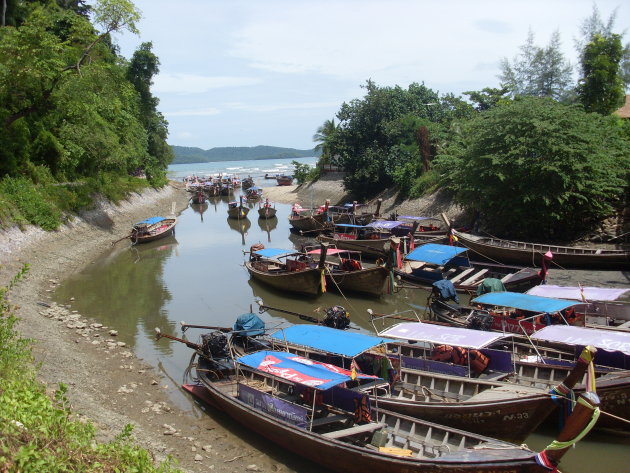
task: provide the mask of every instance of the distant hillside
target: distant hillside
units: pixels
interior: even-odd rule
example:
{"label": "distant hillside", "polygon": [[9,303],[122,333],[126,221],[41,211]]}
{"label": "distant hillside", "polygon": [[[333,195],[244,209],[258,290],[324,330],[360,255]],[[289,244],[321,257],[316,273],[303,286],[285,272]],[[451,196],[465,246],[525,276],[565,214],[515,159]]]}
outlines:
{"label": "distant hillside", "polygon": [[280,159],[319,156],[313,149],[305,150],[267,146],[243,147],[218,147],[206,150],[195,147],[172,146],[174,153],[174,158],[172,164],[197,163],[223,161],[250,160]]}

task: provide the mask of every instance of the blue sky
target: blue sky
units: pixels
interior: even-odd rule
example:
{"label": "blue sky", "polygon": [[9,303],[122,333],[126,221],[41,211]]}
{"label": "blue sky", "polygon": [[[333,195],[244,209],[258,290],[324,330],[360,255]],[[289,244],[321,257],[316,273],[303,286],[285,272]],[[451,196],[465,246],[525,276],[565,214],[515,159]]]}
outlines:
{"label": "blue sky", "polygon": [[[504,57],[512,59],[526,40],[529,28],[534,32],[536,45],[546,46],[554,30],[560,31],[565,57],[577,65],[574,43],[583,20],[591,15],[594,3],[589,0],[263,0],[134,0],[135,5],[144,13],[139,25],[140,35],[117,34],[114,38],[128,59],[141,42],[152,41],[154,53],[161,59],[160,73],[154,80],[153,94],[160,99],[159,109],[169,121],[169,144],[204,148],[266,145],[307,149],[314,147],[312,136],[324,121],[333,118],[343,102],[364,96],[362,85],[370,78],[379,86],[406,86],[415,81],[441,93],[454,93],[498,86],[499,62]],[[630,2],[601,0],[595,2],[604,21],[617,8],[616,33],[624,33],[630,25]],[[624,43],[630,41],[630,32],[623,37]]]}

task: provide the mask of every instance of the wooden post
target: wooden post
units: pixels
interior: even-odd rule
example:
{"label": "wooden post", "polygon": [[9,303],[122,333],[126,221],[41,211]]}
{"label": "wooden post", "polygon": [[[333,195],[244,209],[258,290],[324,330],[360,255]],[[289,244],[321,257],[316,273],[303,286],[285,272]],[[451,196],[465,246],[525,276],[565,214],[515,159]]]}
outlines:
{"label": "wooden post", "polygon": [[320,257],[318,266],[319,270],[324,269],[328,245],[328,243],[321,243],[320,246]]}

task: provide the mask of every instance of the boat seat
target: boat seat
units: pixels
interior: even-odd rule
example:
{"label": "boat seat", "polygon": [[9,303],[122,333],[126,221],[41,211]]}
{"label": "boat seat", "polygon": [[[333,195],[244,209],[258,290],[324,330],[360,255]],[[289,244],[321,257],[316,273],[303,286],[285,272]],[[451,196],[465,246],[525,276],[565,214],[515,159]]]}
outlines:
{"label": "boat seat", "polygon": [[513,386],[502,386],[485,390],[469,398],[469,402],[480,402],[478,401],[489,402],[503,400],[513,398],[520,398],[535,395],[544,395],[544,392],[537,388],[529,387],[521,385],[515,385]]}
{"label": "boat seat", "polygon": [[322,426],[334,423],[346,421],[351,418],[347,415],[332,415],[314,419],[312,422],[312,427]]}
{"label": "boat seat", "polygon": [[452,278],[450,280],[453,284],[455,283],[476,269],[474,268],[468,268]]}
{"label": "boat seat", "polygon": [[480,279],[487,271],[488,273],[488,269],[484,269],[476,273],[461,283],[463,285],[467,285],[471,283],[476,280]]}
{"label": "boat seat", "polygon": [[386,427],[386,424],[382,423],[367,423],[369,424],[356,425],[349,428],[322,434],[322,436],[334,439],[341,438],[358,434],[363,433],[372,432],[380,429]]}

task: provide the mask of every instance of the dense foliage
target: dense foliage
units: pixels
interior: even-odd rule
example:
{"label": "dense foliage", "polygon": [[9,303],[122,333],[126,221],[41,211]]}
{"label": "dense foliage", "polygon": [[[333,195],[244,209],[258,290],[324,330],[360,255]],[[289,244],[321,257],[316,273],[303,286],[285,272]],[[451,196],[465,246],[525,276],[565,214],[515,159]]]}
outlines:
{"label": "dense foliage", "polygon": [[172,158],[171,148],[166,144],[167,124],[156,108],[158,102],[149,91],[152,78],[158,71],[159,60],[151,53],[151,43],[143,43],[130,62],[116,54],[116,48],[111,42],[111,32],[125,30],[135,32],[140,14],[129,0],[99,0],[89,7],[82,1],[12,0],[7,3],[5,24],[0,29],[0,180],[25,178],[24,185],[38,193],[41,176],[46,175],[48,183],[107,178],[125,180],[128,176],[145,174],[151,184],[160,185],[165,182],[166,169]]}
{"label": "dense foliage", "polygon": [[456,192],[457,199],[465,206],[479,210],[484,225],[504,235],[529,237],[533,239],[564,238],[578,234],[612,213],[615,207],[622,203],[628,188],[630,173],[630,141],[617,119],[583,111],[579,106],[562,105],[550,99],[523,98],[491,108],[465,124],[458,140],[453,140],[434,164],[436,169],[442,172],[446,183]]}
{"label": "dense foliage", "polygon": [[65,395],[67,389],[65,385],[60,385],[53,398],[48,396],[44,386],[37,380],[29,341],[20,337],[15,330],[16,319],[6,298],[7,290],[27,270],[27,266],[11,283],[9,287],[0,288],[0,392],[0,471],[34,472],[105,471],[177,472],[171,460],[155,465],[149,452],[135,445],[132,440],[132,426],[128,425],[113,441],[98,443],[93,423],[78,421],[71,411],[69,402]]}
{"label": "dense foliage", "polygon": [[358,199],[370,198],[395,185],[402,198],[413,198],[440,188],[449,189],[469,211],[483,211],[486,229],[501,236],[570,239],[592,230],[605,218],[621,212],[630,200],[630,188],[627,175],[630,124],[611,114],[624,103],[624,88],[630,85],[630,44],[622,44],[622,35],[614,34],[615,13],[604,24],[595,6],[592,15],[584,21],[577,44],[580,59],[579,82],[573,80],[573,66],[562,55],[560,32],[554,32],[547,46],[535,45],[532,31],[513,60],[502,59],[499,86],[464,93],[468,99],[438,93],[421,84],[413,83],[408,87],[379,87],[369,79],[365,85],[365,96],[343,104],[334,118],[323,123],[312,137],[322,151],[320,163],[338,165],[346,172],[344,187]]}

